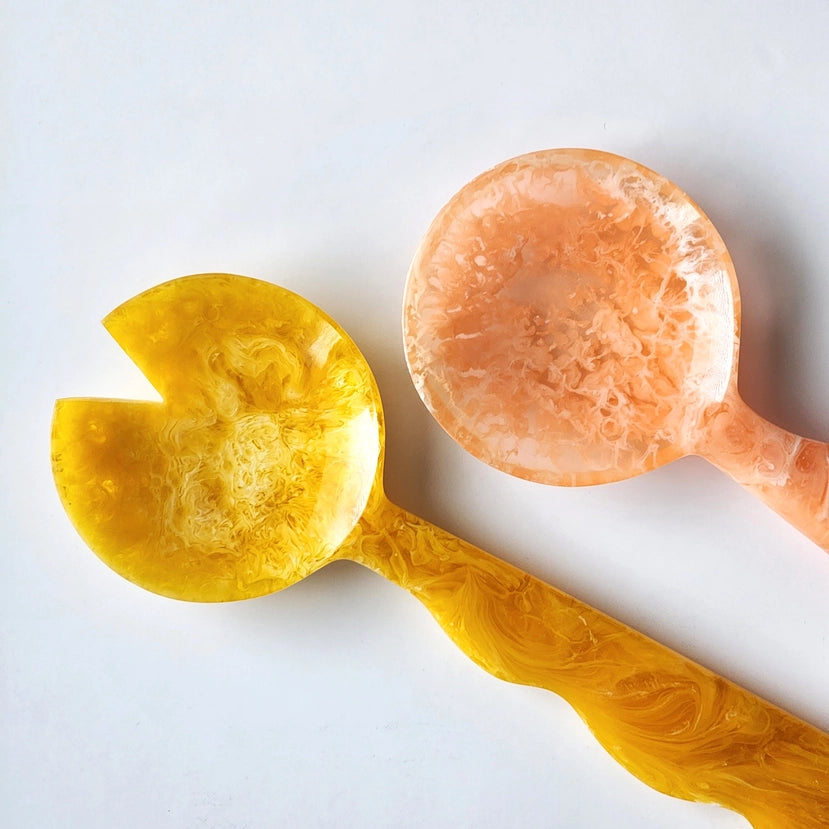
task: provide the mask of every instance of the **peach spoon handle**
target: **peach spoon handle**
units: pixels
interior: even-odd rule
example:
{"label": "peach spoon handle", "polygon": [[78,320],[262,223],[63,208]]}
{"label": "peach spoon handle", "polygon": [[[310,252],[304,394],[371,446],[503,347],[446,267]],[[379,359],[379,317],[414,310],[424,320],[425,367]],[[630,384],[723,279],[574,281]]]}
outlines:
{"label": "peach spoon handle", "polygon": [[570,703],[610,754],[639,779],[661,792],[688,800],[717,803],[743,814],[757,829],[824,827],[829,825],[829,736],[823,732],[581,602],[388,502],[366,513],[355,530],[346,555],[404,587],[423,603],[450,637],[471,659],[500,679],[550,689]]}
{"label": "peach spoon handle", "polygon": [[706,412],[703,422],[703,431],[697,451],[777,512],[824,550],[829,552],[829,444],[797,436],[767,421],[747,406],[734,391],[720,404]]}

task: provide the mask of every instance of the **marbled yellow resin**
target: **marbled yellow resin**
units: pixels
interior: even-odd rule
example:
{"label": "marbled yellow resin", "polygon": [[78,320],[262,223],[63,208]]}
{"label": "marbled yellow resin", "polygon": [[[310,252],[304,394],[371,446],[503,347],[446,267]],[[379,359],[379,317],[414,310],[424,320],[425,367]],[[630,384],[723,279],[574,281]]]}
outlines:
{"label": "marbled yellow resin", "polygon": [[53,436],[53,466],[64,503],[85,541],[117,572],[151,590],[172,597],[202,601],[226,600],[270,593],[291,583],[327,562],[343,542],[366,506],[381,453],[379,397],[370,370],[352,342],[314,306],[291,293],[261,281],[218,275],[170,281],[135,298],[108,315],[105,326],[163,396],[164,403],[71,399],[57,402]]}
{"label": "marbled yellow resin", "polygon": [[756,827],[810,829],[829,825],[829,736],[573,598],[389,503],[382,489],[383,423],[379,394],[367,364],[346,334],[311,303],[274,285],[240,277],[209,275],[173,280],[129,301],[106,319],[107,327],[163,395],[164,403],[82,399],[57,402],[51,439],[54,475],[64,506],[83,538],[108,565],[137,584],[168,596],[197,601],[244,599],[281,589],[334,559],[354,559],[412,592],[464,652],[498,678],[553,690],[572,704],[610,754],[652,787],[677,797],[719,803],[744,814]]}
{"label": "marbled yellow resin", "polygon": [[737,394],[739,296],[735,270],[721,237],[702,211],[674,184],[630,160],[592,150],[549,150],[509,160],[471,181],[437,215],[415,255],[407,285],[404,320],[409,366],[421,396],[444,428],[474,455],[510,473],[544,483],[574,485],[603,483],[642,473],[688,453],[701,454],[731,474],[825,549],[829,550],[829,445],[787,434],[750,412]]}

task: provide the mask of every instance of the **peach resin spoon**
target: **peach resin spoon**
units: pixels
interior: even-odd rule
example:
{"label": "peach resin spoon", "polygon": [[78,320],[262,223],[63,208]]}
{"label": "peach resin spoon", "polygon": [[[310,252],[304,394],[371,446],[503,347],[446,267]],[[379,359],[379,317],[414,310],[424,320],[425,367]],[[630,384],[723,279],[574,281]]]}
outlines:
{"label": "peach resin spoon", "polygon": [[654,789],[682,798],[717,803],[742,813],[757,827],[824,827],[829,824],[829,736],[573,598],[394,506],[383,493],[383,420],[380,396],[367,362],[342,329],[308,301],[272,284],[230,275],[204,275],[169,281],[127,302],[108,316],[104,324],[164,397],[162,402],[66,398],[55,405],[52,438],[52,469],[65,508],[84,540],[112,569],[141,586],[170,597],[195,601],[225,601],[259,596],[289,586],[334,559],[353,559],[409,590],[464,652],[496,677],[553,690],[571,704],[614,758]]}
{"label": "peach resin spoon", "polygon": [[547,484],[582,485],[610,482],[643,473],[686,454],[701,454],[741,483],[823,548],[829,551],[829,445],[792,435],[764,420],[747,407],[738,394],[739,297],[735,270],[724,244],[709,219],[680,189],[656,173],[621,157],[593,150],[551,150],[517,157],[481,175],[461,189],[436,217],[417,250],[408,279],[404,310],[404,329],[409,367],[420,394],[444,429],[477,458],[515,475]]}

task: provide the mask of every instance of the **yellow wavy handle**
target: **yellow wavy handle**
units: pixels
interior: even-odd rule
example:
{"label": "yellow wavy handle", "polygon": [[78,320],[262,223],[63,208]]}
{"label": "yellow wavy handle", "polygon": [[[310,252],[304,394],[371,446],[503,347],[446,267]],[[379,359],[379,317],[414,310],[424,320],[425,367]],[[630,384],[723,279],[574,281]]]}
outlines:
{"label": "yellow wavy handle", "polygon": [[829,824],[829,736],[747,691],[558,590],[387,502],[363,516],[346,554],[407,589],[424,604],[456,644],[477,663],[500,679],[550,689],[569,702],[612,756],[645,783],[666,794],[693,801],[717,803],[744,815],[757,829],[825,829]]}

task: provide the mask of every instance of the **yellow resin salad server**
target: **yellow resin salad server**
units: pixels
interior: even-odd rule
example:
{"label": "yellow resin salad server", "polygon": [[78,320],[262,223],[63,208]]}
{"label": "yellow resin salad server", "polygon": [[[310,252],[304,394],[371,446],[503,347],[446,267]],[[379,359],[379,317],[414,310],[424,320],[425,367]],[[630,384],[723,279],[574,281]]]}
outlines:
{"label": "yellow resin salad server", "polygon": [[67,398],[56,403],[52,434],[52,468],[63,505],[85,542],[114,570],[140,586],[169,597],[194,601],[227,601],[259,596],[291,585],[332,560],[351,558],[412,592],[468,657],[499,678],[549,689],[569,701],[611,756],[654,789],[685,799],[718,803],[745,815],[758,828],[829,826],[829,736],[596,610],[392,504],[383,493],[383,414],[378,390],[368,364],[343,330],[310,302],[273,284],[231,275],[199,275],[164,283],[123,304],[105,319],[106,327],[162,395],[163,402]]}

